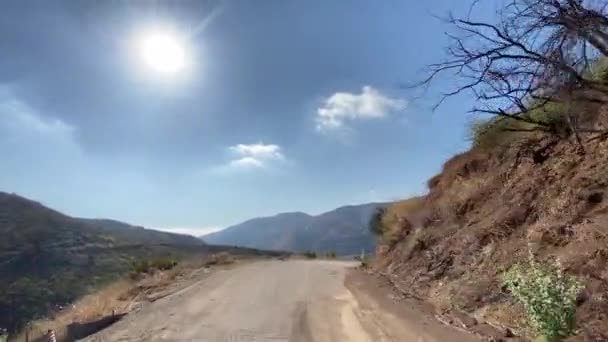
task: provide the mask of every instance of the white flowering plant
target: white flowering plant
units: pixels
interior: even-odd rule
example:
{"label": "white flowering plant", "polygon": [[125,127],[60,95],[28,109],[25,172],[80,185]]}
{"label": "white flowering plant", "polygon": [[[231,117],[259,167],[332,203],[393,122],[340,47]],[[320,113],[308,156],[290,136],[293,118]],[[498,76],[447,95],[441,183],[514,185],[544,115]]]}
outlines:
{"label": "white flowering plant", "polygon": [[576,300],[579,293],[584,287],[582,283],[578,278],[563,273],[559,265],[538,263],[531,257],[528,262],[514,265],[504,276],[504,283],[515,299],[523,305],[531,327],[538,333],[545,336],[549,341],[558,341],[574,333],[575,327]]}

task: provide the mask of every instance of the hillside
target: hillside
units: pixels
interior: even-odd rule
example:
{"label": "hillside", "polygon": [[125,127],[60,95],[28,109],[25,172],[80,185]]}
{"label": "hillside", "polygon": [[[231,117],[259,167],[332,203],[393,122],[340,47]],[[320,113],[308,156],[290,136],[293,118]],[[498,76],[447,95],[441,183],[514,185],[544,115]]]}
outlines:
{"label": "hillside", "polygon": [[370,203],[361,205],[346,206],[315,216],[297,212],[279,214],[271,217],[255,218],[202,237],[204,241],[211,244],[232,245],[263,249],[297,251],[297,252],[312,251],[323,253],[333,251],[340,255],[359,254],[363,250],[368,252],[373,251],[375,243],[374,238],[368,229],[369,220],[377,207],[387,205],[382,203]]}
{"label": "hillside", "polygon": [[586,287],[577,299],[576,321],[579,328],[576,340],[603,341],[608,340],[608,225],[608,203],[605,199],[608,177],[605,168],[608,163],[608,142],[605,135],[585,144],[585,154],[570,140],[543,134],[531,134],[515,139],[511,134],[508,141],[503,135],[499,140],[507,143],[486,148],[476,147],[447,161],[440,174],[430,179],[426,196],[401,202],[389,208],[383,216],[380,230],[383,236],[375,267],[376,271],[389,277],[395,286],[409,295],[432,303],[440,313],[456,317],[471,316],[476,321],[487,322],[502,329],[530,336],[523,308],[504,287],[504,275],[515,263],[524,262],[532,255],[537,263],[556,264],[568,274],[577,277]]}
{"label": "hillside", "polygon": [[176,257],[208,248],[202,241],[193,237],[150,230],[111,220],[84,219],[69,217],[35,202],[16,195],[0,192],[0,276],[0,327],[15,330],[31,319],[44,315],[56,305],[68,303],[96,287],[125,274],[131,267],[132,262],[141,258],[154,258],[164,256]]}

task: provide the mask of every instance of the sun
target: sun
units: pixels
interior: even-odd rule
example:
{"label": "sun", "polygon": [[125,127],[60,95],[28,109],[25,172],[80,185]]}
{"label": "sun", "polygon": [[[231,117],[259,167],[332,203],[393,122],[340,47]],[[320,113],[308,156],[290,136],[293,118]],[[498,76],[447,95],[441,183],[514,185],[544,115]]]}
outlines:
{"label": "sun", "polygon": [[139,52],[146,66],[157,72],[165,74],[174,74],[183,69],[186,65],[186,52],[185,45],[177,35],[167,32],[149,32],[142,35],[139,42]]}

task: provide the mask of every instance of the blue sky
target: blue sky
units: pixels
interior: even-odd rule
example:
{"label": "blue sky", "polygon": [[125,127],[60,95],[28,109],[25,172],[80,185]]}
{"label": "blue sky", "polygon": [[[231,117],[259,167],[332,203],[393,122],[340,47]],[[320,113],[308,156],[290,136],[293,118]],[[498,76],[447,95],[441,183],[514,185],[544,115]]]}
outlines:
{"label": "blue sky", "polygon": [[[430,106],[437,98],[433,90],[421,97],[401,86],[421,79],[424,65],[442,59],[445,27],[432,15],[442,15],[464,4],[448,0],[422,1],[300,1],[278,0],[252,1],[73,1],[3,1],[0,5],[0,153],[4,156],[0,171],[0,189],[32,198],[73,216],[113,218],[147,226],[194,233],[227,226],[252,217],[287,211],[323,212],[342,205],[401,198],[425,191],[425,181],[438,172],[442,163],[453,154],[466,148],[466,112],[472,101],[467,95],[451,99],[433,113]],[[179,39],[186,61],[178,72],[167,74],[149,68],[136,48],[139,36],[154,30],[168,32]],[[448,77],[438,85],[448,87],[452,82]]]}

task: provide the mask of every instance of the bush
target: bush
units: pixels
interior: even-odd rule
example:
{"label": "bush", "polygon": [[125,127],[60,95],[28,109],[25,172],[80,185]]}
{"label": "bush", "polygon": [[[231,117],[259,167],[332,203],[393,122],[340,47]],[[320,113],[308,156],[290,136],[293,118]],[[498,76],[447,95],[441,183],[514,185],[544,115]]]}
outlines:
{"label": "bush", "polygon": [[538,334],[543,335],[550,341],[558,341],[574,333],[575,325],[576,299],[578,294],[583,287],[582,283],[575,277],[564,274],[560,268],[551,264],[540,264],[530,258],[529,262],[515,265],[505,274],[504,283],[513,296],[524,306],[526,314],[532,327]]}
{"label": "bush", "polygon": [[366,255],[363,255],[359,257],[360,265],[363,268],[367,268],[369,267],[371,262],[370,257]]}
{"label": "bush", "polygon": [[469,139],[472,143],[474,147],[481,148],[493,148],[504,144],[504,142],[509,140],[506,133],[505,128],[507,122],[503,119],[495,117],[490,119],[477,119],[472,121],[469,126]]}
{"label": "bush", "polygon": [[327,253],[326,256],[327,258],[334,259],[336,258],[336,253],[333,251],[331,251]]}
{"label": "bush", "polygon": [[147,273],[150,271],[150,265],[149,261],[144,259],[145,260],[140,260],[133,263],[132,268],[132,273],[136,274]]}
{"label": "bush", "polygon": [[[550,102],[525,114],[525,115],[531,119],[548,125],[548,130],[555,134],[562,134],[570,130],[566,114],[567,106],[574,104],[574,100],[565,99],[569,104],[565,104],[561,102]],[[520,123],[529,127],[535,127],[532,124]]]}
{"label": "bush", "polygon": [[226,252],[222,252],[211,255],[209,259],[206,263],[207,266],[214,265],[225,265],[232,264],[235,260],[233,256],[230,253]]}
{"label": "bush", "polygon": [[159,270],[169,270],[173,268],[177,265],[177,261],[176,261],[172,259],[162,258],[164,259],[159,259],[153,260],[150,264],[151,268]]}
{"label": "bush", "polygon": [[378,218],[379,221],[377,225],[381,231],[381,242],[387,245],[391,248],[404,239],[411,231],[414,227],[423,225],[425,220],[424,216],[425,212],[423,209],[424,201],[422,197],[414,197],[395,202],[386,208],[382,210],[382,216]]}
{"label": "bush", "polygon": [[604,82],[608,81],[608,58],[604,57],[602,57],[592,64],[590,68],[588,77],[595,81],[604,81]]}
{"label": "bush", "polygon": [[304,253],[304,256],[310,259],[316,259],[317,257],[317,256],[316,252],[310,251],[308,251]]}
{"label": "bush", "polygon": [[371,233],[377,236],[380,236],[384,234],[385,228],[383,224],[383,217],[386,212],[386,208],[382,207],[378,207],[374,212],[372,215],[368,224],[369,229]]}
{"label": "bush", "polygon": [[508,117],[501,116],[497,116],[486,119],[476,119],[471,122],[469,128],[469,140],[471,140],[474,147],[485,149],[492,149],[497,147],[506,146],[529,134],[536,129],[549,133],[562,136],[567,135],[570,129],[567,121],[566,112],[566,104],[559,102],[550,102],[521,115],[524,117],[540,123],[542,125],[512,119]]}
{"label": "bush", "polygon": [[145,273],[150,273],[156,270],[169,270],[173,268],[177,265],[177,261],[169,258],[158,258],[160,259],[149,260],[145,259],[134,262],[132,266],[132,276]]}

